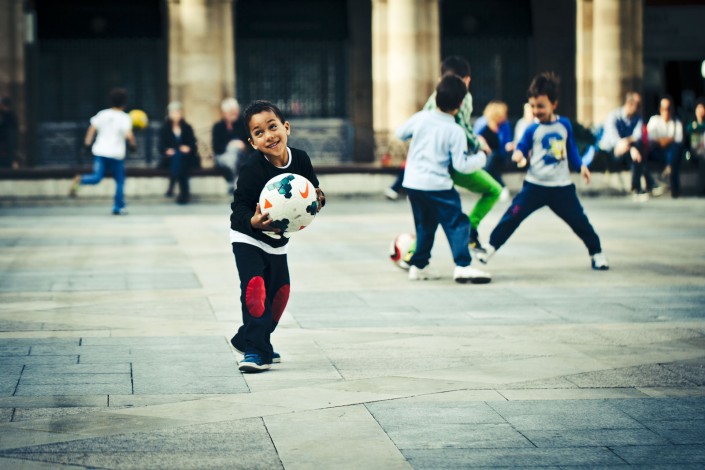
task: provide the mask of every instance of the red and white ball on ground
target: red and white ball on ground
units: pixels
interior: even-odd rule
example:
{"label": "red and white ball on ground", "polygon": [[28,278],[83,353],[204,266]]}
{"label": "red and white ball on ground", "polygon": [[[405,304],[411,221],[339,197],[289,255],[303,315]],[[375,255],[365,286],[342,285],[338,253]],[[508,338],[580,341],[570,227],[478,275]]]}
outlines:
{"label": "red and white ball on ground", "polygon": [[402,233],[393,240],[390,247],[390,253],[389,253],[391,261],[398,267],[405,269],[409,268],[408,262],[415,251],[416,243],[416,238],[414,234]]}
{"label": "red and white ball on ground", "polygon": [[262,189],[259,200],[260,208],[262,213],[268,213],[269,218],[273,220],[272,226],[281,229],[281,234],[285,236],[289,233],[300,231],[310,224],[314,219],[318,211],[318,200],[315,188],[309,180],[301,175],[290,173],[284,173],[269,180]]}

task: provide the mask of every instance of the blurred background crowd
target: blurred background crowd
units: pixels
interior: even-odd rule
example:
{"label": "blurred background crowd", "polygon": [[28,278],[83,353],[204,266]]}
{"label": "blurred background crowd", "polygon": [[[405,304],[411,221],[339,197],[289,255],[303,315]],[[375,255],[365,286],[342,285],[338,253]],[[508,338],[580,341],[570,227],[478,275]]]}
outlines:
{"label": "blurred background crowd", "polygon": [[[277,14],[261,15],[262,3],[255,0],[102,0],[0,0],[0,160],[5,168],[69,168],[90,165],[91,161],[82,149],[89,118],[106,106],[109,89],[125,87],[130,98],[126,109],[143,109],[150,118],[148,127],[137,134],[137,149],[126,157],[127,168],[158,168],[164,157],[159,145],[161,128],[169,124],[168,105],[176,101],[193,130],[202,167],[216,166],[223,149],[214,149],[213,124],[223,117],[222,101],[234,97],[244,106],[253,99],[267,98],[280,106],[298,129],[290,144],[308,149],[316,164],[328,165],[401,165],[405,148],[393,139],[393,130],[407,117],[420,109],[435,85],[441,58],[451,55],[463,56],[471,63],[474,117],[489,128],[512,129],[523,116],[526,84],[537,71],[552,70],[562,77],[560,111],[574,122],[581,149],[599,167],[614,166],[614,142],[600,146],[609,117],[634,91],[639,97],[641,151],[647,155],[659,154],[646,129],[651,116],[661,116],[662,98],[668,98],[670,118],[683,127],[678,143],[678,170],[698,169],[703,118],[695,116],[699,97],[705,96],[705,39],[700,28],[705,20],[705,0],[269,0],[267,8]],[[671,178],[673,155],[656,155],[663,178]],[[632,170],[634,159],[621,162],[622,169]]]}

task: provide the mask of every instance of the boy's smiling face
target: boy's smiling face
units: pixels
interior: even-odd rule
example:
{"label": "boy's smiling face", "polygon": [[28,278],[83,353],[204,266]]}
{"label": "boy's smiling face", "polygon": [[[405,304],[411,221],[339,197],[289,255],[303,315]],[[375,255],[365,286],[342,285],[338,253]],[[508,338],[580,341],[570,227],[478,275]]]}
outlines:
{"label": "boy's smiling face", "polygon": [[251,145],[268,157],[281,157],[287,154],[287,143],[290,132],[290,126],[288,121],[282,122],[273,111],[265,111],[252,115],[248,124],[250,135],[248,139]]}
{"label": "boy's smiling face", "polygon": [[547,95],[540,95],[538,97],[529,97],[529,103],[535,118],[542,123],[547,123],[552,121],[554,116],[554,112],[559,102],[551,102]]}

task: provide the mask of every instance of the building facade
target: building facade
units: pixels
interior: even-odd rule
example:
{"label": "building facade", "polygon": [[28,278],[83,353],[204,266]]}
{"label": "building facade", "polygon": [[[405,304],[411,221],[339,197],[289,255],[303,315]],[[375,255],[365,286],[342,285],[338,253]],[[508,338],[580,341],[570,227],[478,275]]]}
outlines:
{"label": "building facade", "polygon": [[107,105],[106,96],[112,86],[127,87],[132,107],[144,109],[151,118],[150,128],[140,135],[140,151],[131,164],[147,166],[156,164],[155,136],[169,100],[183,101],[187,120],[195,127],[203,155],[209,155],[210,127],[219,117],[219,102],[232,95],[244,105],[255,99],[269,99],[279,105],[293,124],[292,145],[308,149],[321,164],[378,163],[385,153],[401,159],[404,149],[392,136],[395,128],[424,104],[438,79],[440,60],[447,55],[464,55],[471,64],[475,116],[479,116],[488,101],[499,98],[509,104],[510,118],[519,118],[528,82],[535,73],[552,69],[562,77],[559,112],[587,126],[600,123],[610,110],[620,105],[626,90],[643,91],[646,113],[654,112],[657,96],[668,91],[682,111],[689,112],[696,97],[704,94],[701,70],[705,46],[699,26],[705,18],[705,0],[272,0],[265,5],[255,0],[0,0],[0,95],[12,97],[21,125],[21,161],[28,166],[71,165],[83,163],[80,148],[88,118]]}

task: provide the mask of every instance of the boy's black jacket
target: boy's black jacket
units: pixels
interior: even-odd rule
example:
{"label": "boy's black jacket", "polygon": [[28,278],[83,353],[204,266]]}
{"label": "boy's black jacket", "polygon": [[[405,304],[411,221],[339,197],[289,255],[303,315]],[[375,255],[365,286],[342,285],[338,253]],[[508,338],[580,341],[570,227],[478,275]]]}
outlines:
{"label": "boy's black jacket", "polygon": [[251,226],[251,219],[255,212],[261,191],[269,180],[275,176],[287,173],[297,174],[306,177],[318,189],[319,183],[314,171],[309,157],[305,151],[291,148],[291,162],[286,168],[279,168],[271,164],[261,152],[252,155],[241,169],[234,195],[234,200],[231,205],[231,228],[236,231],[248,235],[273,247],[281,247],[288,243],[288,237],[273,238],[265,234],[261,230],[255,229]]}

